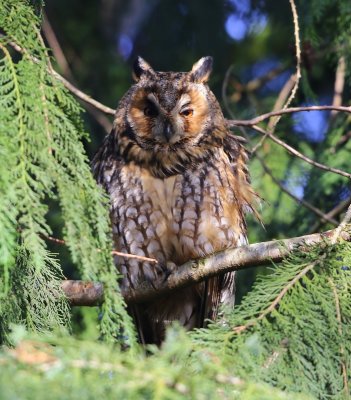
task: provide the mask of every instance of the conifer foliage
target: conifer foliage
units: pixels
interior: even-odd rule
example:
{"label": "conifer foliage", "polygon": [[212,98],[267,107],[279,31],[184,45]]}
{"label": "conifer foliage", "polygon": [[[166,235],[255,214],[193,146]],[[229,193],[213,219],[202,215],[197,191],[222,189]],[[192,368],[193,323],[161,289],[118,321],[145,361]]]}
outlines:
{"label": "conifer foliage", "polygon": [[310,393],[317,398],[348,398],[349,394],[351,342],[351,327],[350,255],[351,247],[349,243],[331,246],[326,243],[321,246],[310,247],[308,253],[297,252],[273,269],[272,273],[258,279],[254,287],[234,313],[228,313],[226,324],[212,324],[210,329],[196,332],[194,337],[197,348],[204,347],[213,352],[220,358],[235,360],[235,366],[243,376],[254,376],[279,387],[298,392]]}
{"label": "conifer foliage", "polygon": [[[40,35],[40,20],[26,1],[11,0],[0,3],[0,25],[4,32],[0,39],[0,156],[0,294],[2,298],[0,305],[0,334],[2,341],[6,341],[11,323],[24,323],[30,330],[45,331],[60,327],[68,328],[70,319],[68,306],[60,288],[62,273],[56,257],[48,251],[45,238],[52,233],[47,221],[47,199],[53,199],[59,202],[64,222],[64,236],[74,262],[77,266],[83,279],[98,279],[103,282],[107,291],[100,323],[102,335],[111,339],[122,334],[132,345],[134,338],[133,330],[117,287],[117,274],[112,262],[106,200],[94,182],[81,140],[85,136],[80,119],[81,108],[59,81],[52,76],[49,58]],[[22,54],[15,52],[11,46],[16,45]]]}

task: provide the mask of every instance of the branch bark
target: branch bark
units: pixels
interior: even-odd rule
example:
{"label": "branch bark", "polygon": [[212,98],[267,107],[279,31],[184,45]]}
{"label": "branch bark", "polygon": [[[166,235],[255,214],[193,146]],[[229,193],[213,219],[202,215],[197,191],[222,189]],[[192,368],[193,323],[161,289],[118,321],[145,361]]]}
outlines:
{"label": "branch bark", "polygon": [[[127,303],[131,304],[150,301],[156,297],[168,294],[175,290],[204,281],[206,279],[224,273],[259,266],[266,265],[272,262],[279,262],[290,254],[294,249],[298,248],[308,251],[308,246],[319,243],[334,237],[336,229],[325,232],[291,238],[278,241],[271,241],[253,244],[223,251],[212,255],[204,259],[192,260],[182,265],[175,271],[170,274],[166,280],[164,278],[150,282],[141,282],[139,286],[134,289],[122,293]],[[72,305],[89,306],[100,305],[103,301],[103,288],[102,284],[95,282],[88,282],[65,280],[62,285],[62,289]],[[351,234],[343,230],[341,236],[343,240],[351,241]]]}

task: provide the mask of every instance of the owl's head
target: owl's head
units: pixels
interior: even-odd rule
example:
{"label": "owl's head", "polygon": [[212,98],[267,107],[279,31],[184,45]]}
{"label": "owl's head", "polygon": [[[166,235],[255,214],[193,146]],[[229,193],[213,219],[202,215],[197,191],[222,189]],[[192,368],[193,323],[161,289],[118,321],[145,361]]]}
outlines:
{"label": "owl's head", "polygon": [[212,57],[204,57],[194,64],[190,72],[157,72],[145,61],[139,56],[134,65],[133,76],[135,83],[121,101],[116,113],[115,127],[120,155],[127,161],[133,161],[138,164],[149,167],[160,175],[168,176],[182,171],[190,165],[194,165],[206,158],[213,149],[222,145],[223,139],[227,131],[226,125],[219,104],[207,84],[212,68]]}

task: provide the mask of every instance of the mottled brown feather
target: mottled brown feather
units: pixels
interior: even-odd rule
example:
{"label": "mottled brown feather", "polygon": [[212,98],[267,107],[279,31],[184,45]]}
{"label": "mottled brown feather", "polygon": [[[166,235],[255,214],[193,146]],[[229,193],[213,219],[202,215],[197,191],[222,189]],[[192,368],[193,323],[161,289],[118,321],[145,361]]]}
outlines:
{"label": "mottled brown feather", "polygon": [[[202,257],[221,250],[247,243],[244,210],[253,209],[255,194],[251,188],[247,165],[248,158],[241,139],[230,133],[217,101],[205,82],[209,74],[210,63],[207,58],[199,61],[190,73],[156,72],[145,62],[141,62],[135,73],[138,79],[122,99],[117,109],[113,129],[106,139],[93,160],[94,173],[99,183],[104,186],[111,199],[111,218],[115,248],[120,251],[158,259],[157,265],[133,259],[125,259],[115,255],[115,263],[123,277],[120,283],[124,288],[134,288],[145,281],[152,282],[159,277],[166,278],[175,268],[191,259]],[[147,304],[135,305],[129,309],[138,327],[140,342],[161,344],[166,327],[176,319],[187,329],[204,326],[206,319],[216,319],[220,303],[232,305],[234,300],[234,272],[206,280],[202,283],[159,298]],[[157,115],[149,116],[144,109],[151,100]],[[183,115],[181,111],[188,108],[192,111]]]}

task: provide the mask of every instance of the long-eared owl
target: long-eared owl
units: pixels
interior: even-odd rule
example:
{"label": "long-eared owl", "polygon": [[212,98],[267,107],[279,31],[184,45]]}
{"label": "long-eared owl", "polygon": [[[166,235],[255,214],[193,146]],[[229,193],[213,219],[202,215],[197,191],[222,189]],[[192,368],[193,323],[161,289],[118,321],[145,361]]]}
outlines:
{"label": "long-eared owl", "polygon": [[[151,282],[162,276],[166,278],[174,269],[191,259],[202,257],[224,249],[236,247],[247,243],[244,211],[250,209],[254,194],[251,188],[246,164],[247,156],[240,138],[230,133],[217,100],[206,83],[212,70],[212,57],[204,57],[194,64],[190,72],[157,72],[139,56],[134,66],[133,74],[135,82],[121,100],[116,112],[112,131],[107,137],[93,160],[93,169],[97,180],[107,191],[111,200],[110,211],[115,249],[123,252],[157,259],[158,264],[115,256],[115,263],[123,277],[120,283],[123,289],[133,288],[145,280]],[[207,319],[215,319],[220,304],[234,304],[234,272],[211,278],[206,281],[157,298],[149,303],[130,306],[129,310],[137,326],[140,342],[160,344],[164,336],[165,328],[171,321],[177,320],[187,329],[202,327]]]}

